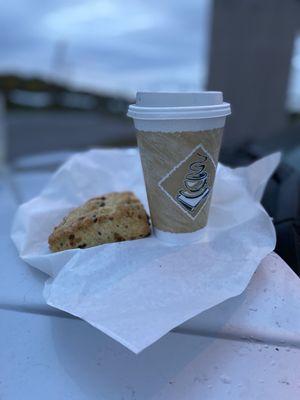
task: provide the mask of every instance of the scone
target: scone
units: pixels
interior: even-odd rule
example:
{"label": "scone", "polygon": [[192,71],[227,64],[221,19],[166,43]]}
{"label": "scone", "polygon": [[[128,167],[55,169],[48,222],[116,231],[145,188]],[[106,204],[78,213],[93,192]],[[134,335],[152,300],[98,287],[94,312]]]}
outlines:
{"label": "scone", "polygon": [[50,249],[54,252],[76,248],[86,248],[106,243],[137,239],[145,237],[150,234],[149,220],[143,206],[137,198],[132,192],[116,192],[93,198],[86,202],[86,203],[70,212],[68,216],[57,226],[49,237],[48,241]]}

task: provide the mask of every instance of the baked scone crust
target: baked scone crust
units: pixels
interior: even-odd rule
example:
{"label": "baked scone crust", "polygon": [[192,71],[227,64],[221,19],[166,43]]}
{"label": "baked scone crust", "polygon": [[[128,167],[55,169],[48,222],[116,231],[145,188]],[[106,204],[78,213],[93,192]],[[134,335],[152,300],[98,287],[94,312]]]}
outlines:
{"label": "baked scone crust", "polygon": [[76,248],[85,248],[107,243],[136,239],[148,236],[150,233],[149,219],[142,204],[132,192],[113,192],[89,200],[81,206],[71,211],[53,231],[48,240],[50,249],[54,252]]}

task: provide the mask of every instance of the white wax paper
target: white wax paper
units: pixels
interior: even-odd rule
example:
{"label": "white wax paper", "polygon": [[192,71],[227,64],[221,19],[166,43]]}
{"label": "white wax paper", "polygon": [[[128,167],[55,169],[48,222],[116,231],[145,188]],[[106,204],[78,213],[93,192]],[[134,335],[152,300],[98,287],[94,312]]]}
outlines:
{"label": "white wax paper", "polygon": [[20,206],[16,215],[12,230],[12,237],[23,260],[52,276],[45,285],[44,295],[48,304],[77,316],[83,319],[137,353],[153,343],[172,329],[200,313],[243,292],[260,261],[275,248],[275,231],[271,220],[260,204],[261,196],[269,178],[277,166],[280,158],[278,153],[264,158],[247,167],[231,169],[222,165],[218,166],[208,224],[199,242],[190,244],[178,245],[165,244],[153,236],[138,240],[107,244],[92,248],[71,250],[50,254],[47,239],[53,228],[68,211],[94,196],[113,191],[133,190],[148,209],[138,150],[125,150],[94,150],[73,156],[57,171],[39,196]]}

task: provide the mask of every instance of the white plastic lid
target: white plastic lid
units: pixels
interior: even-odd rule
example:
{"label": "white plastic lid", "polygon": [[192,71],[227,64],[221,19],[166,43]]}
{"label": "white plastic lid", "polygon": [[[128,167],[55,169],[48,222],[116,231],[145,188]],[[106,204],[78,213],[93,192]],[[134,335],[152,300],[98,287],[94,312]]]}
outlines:
{"label": "white plastic lid", "polygon": [[230,103],[223,102],[223,96],[222,92],[206,91],[200,92],[137,92],[136,99],[136,104],[130,105],[128,111],[127,115],[135,119],[157,120],[180,119],[196,119],[222,117],[232,114],[231,113]]}

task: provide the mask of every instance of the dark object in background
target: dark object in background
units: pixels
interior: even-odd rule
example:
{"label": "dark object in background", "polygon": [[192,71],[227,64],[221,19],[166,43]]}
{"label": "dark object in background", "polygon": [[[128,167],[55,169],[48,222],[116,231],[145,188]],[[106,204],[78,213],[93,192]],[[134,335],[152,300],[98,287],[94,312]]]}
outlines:
{"label": "dark object in background", "polygon": [[0,74],[0,93],[2,92],[8,110],[12,109],[42,111],[49,110],[68,110],[93,111],[124,116],[126,114],[128,106],[131,101],[126,98],[111,94],[88,91],[80,91],[70,85],[54,81],[50,79],[42,78],[36,76],[26,77],[16,74]]}
{"label": "dark object in background", "polygon": [[222,90],[225,98],[232,106],[232,115],[226,122],[224,133],[223,150],[234,152],[250,140],[258,143],[266,140],[271,141],[282,131],[288,128],[290,124],[286,108],[290,71],[297,33],[300,27],[300,0],[213,0],[212,6],[211,38],[207,90]]}
{"label": "dark object in background", "polygon": [[[264,207],[273,220],[275,226],[277,237],[277,242],[275,250],[294,271],[300,277],[300,176],[298,172],[282,161],[279,166],[271,178],[266,188],[262,201]],[[249,146],[239,152],[239,162],[251,162],[265,155],[263,149],[256,146]]]}
{"label": "dark object in background", "polygon": [[292,168],[282,162],[269,182],[262,200],[262,203],[269,214],[273,217],[277,235],[277,242],[275,251],[279,254],[296,273],[300,277],[300,175]]}

